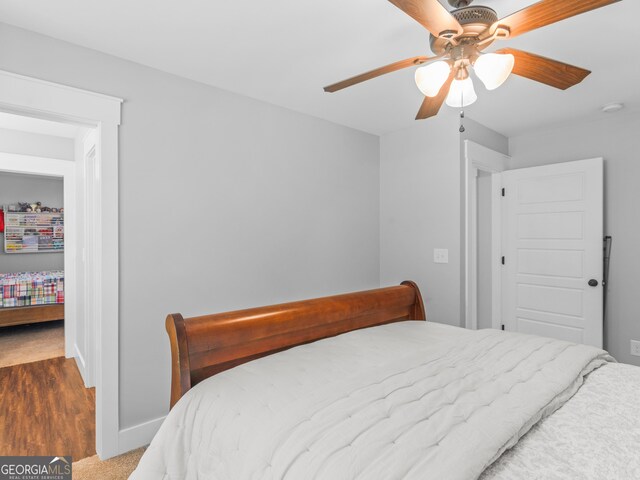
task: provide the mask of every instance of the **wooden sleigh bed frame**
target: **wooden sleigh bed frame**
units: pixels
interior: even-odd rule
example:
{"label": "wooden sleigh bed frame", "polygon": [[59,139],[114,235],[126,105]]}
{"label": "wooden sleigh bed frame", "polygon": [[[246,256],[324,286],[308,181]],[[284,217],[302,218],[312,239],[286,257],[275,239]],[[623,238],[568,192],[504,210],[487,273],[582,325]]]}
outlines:
{"label": "wooden sleigh bed frame", "polygon": [[399,286],[378,289],[281,304],[183,319],[181,314],[169,314],[166,320],[166,328],[170,339],[172,363],[171,408],[192,387],[209,377],[243,363],[296,346],[359,329],[406,320],[427,320],[419,288],[413,281],[405,281]]}

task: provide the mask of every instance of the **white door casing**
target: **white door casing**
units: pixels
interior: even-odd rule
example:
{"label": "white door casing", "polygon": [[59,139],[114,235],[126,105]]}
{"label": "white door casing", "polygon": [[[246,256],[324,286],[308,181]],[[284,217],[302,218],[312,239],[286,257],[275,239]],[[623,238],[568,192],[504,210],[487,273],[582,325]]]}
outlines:
{"label": "white door casing", "polygon": [[[506,330],[540,335],[602,347],[603,337],[602,282],[603,274],[602,251],[603,227],[603,158],[569,162],[507,171],[502,174],[505,195],[503,201],[503,252],[505,259],[502,285],[503,319]],[[590,279],[597,281],[597,286],[589,286]]]}
{"label": "white door casing", "polygon": [[[118,270],[119,266],[118,193],[118,128],[120,124],[122,99],[0,70],[0,110],[16,114],[89,126],[97,129],[96,155],[96,175],[100,187],[96,237],[96,247],[94,263],[100,271],[100,284],[95,286],[96,306],[98,313],[95,335],[96,369],[95,373],[96,395],[96,450],[101,459],[105,459],[127,451],[129,446],[122,438],[122,433],[119,428],[119,340],[118,336],[119,314],[119,287]],[[68,281],[64,287],[70,288]],[[74,267],[65,265],[65,269]]]}

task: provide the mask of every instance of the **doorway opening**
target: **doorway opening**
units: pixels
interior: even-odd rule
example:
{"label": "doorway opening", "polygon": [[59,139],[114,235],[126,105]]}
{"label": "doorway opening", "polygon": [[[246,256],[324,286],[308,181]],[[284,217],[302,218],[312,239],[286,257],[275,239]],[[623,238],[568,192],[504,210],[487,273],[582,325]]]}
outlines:
{"label": "doorway opening", "polygon": [[493,245],[492,218],[492,190],[493,186],[492,179],[493,173],[479,169],[476,179],[476,248],[477,252],[476,261],[476,307],[477,329],[494,328],[494,319],[500,320],[500,312],[493,312],[492,295],[492,282],[487,280],[492,278],[492,249]]}
{"label": "doorway opening", "polygon": [[501,174],[507,167],[508,156],[495,151],[471,141],[465,139],[464,146],[463,184],[465,196],[464,207],[464,236],[463,289],[464,293],[463,326],[470,329],[487,328],[501,328],[502,323],[501,308],[501,219],[502,215],[501,204]]}
{"label": "doorway opening", "polygon": [[[87,251],[83,225],[93,223],[83,208],[82,174],[87,159],[81,154],[94,129],[90,127],[0,112],[0,208],[2,212],[2,251],[0,255],[0,281],[2,292],[0,311],[0,376],[3,417],[11,419],[0,432],[2,455],[48,455],[60,451],[76,460],[96,454],[95,391],[93,381],[95,339],[87,339],[86,332],[96,318],[82,314],[89,289],[82,275],[84,263],[83,253]],[[48,428],[40,428],[44,421]]]}

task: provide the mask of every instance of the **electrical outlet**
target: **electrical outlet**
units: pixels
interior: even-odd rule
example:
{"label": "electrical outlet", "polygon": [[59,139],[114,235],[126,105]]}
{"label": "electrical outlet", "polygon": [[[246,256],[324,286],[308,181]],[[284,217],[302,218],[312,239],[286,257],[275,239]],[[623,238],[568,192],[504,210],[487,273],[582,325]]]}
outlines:
{"label": "electrical outlet", "polygon": [[636,340],[631,340],[630,344],[631,342],[630,354],[634,356],[640,356],[640,341]]}

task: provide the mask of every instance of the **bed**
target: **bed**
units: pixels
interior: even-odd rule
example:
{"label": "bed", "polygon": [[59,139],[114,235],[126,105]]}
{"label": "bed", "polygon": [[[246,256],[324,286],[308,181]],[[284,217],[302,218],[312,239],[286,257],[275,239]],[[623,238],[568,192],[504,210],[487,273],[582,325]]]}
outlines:
{"label": "bed", "polygon": [[32,323],[37,323],[64,319],[64,271],[46,271],[44,272],[21,272],[0,274],[0,327]]}
{"label": "bed", "polygon": [[640,415],[636,406],[640,377],[640,368],[618,364],[602,349],[546,338],[493,330],[473,331],[427,322],[419,290],[412,281],[399,286],[272,306],[184,319],[176,313],[167,318],[172,358],[171,411],[130,478],[134,480],[222,479],[463,479],[502,480],[518,478],[640,479]]}

